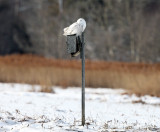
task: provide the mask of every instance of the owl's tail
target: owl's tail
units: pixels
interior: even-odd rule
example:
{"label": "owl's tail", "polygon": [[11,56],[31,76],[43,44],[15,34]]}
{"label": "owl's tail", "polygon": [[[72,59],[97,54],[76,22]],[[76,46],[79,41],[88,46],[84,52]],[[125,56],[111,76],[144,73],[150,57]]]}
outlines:
{"label": "owl's tail", "polygon": [[66,36],[67,36],[67,33],[68,27],[64,28],[63,32],[64,31],[63,35]]}

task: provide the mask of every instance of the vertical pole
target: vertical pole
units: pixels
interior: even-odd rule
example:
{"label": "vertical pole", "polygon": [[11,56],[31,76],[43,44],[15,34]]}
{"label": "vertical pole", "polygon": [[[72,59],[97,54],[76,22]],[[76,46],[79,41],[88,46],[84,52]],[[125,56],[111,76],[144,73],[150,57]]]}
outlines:
{"label": "vertical pole", "polygon": [[82,33],[82,39],[81,43],[82,41],[81,47],[82,45],[81,50],[82,67],[82,123],[83,127],[85,124],[85,58],[84,45],[85,45],[84,42],[84,33]]}

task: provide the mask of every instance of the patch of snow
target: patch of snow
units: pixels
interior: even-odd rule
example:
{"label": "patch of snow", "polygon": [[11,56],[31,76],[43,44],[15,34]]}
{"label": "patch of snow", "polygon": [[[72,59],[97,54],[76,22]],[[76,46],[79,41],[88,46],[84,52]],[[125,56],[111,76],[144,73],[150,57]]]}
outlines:
{"label": "patch of snow", "polygon": [[[160,98],[156,97],[147,96],[137,97],[136,95],[132,95],[122,94],[126,91],[122,89],[104,89],[100,88],[96,89],[90,88],[86,88],[86,123],[85,127],[81,126],[81,88],[72,88],[62,89],[58,87],[53,87],[56,94],[48,93],[31,92],[33,87],[32,85],[20,84],[2,84],[1,82],[0,87],[0,131],[23,132],[42,132],[57,131],[61,132],[70,131],[83,131],[87,132],[108,131],[154,131],[160,131]],[[36,89],[40,89],[41,86],[35,85]]]}

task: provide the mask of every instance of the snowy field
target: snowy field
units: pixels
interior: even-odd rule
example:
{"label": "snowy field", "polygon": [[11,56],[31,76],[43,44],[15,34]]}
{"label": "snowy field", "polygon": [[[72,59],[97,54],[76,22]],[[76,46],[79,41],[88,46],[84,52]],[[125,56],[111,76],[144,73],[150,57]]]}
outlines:
{"label": "snowy field", "polygon": [[96,89],[86,88],[86,123],[85,127],[81,126],[81,88],[74,88],[62,89],[59,87],[53,87],[55,93],[48,93],[30,92],[34,90],[38,91],[40,88],[40,86],[36,86],[17,84],[2,84],[1,82],[0,87],[0,132],[6,131],[13,132],[63,132],[67,131],[102,132],[142,132],[156,132],[160,131],[160,98],[148,96],[138,97],[134,95],[127,95],[124,90],[100,89],[102,88]]}

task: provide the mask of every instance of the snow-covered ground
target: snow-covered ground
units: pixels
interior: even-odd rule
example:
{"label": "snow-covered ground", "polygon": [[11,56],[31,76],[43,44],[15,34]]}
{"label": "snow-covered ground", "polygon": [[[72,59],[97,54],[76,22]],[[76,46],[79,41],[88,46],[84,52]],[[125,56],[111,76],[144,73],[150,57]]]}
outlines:
{"label": "snow-covered ground", "polygon": [[1,83],[0,86],[0,132],[6,131],[15,132],[49,132],[53,131],[58,132],[70,131],[101,132],[105,132],[110,131],[114,132],[121,131],[121,132],[126,131],[132,132],[141,131],[156,131],[154,132],[160,131],[160,98],[148,96],[138,97],[134,95],[126,95],[124,90],[120,89],[116,90],[110,89],[101,89],[103,88],[96,89],[86,88],[86,123],[85,127],[81,126],[81,88],[72,88],[62,89],[59,87],[53,87],[55,93],[48,93],[30,92],[34,90],[37,91],[40,89],[40,86],[36,86],[17,84],[5,84]]}

